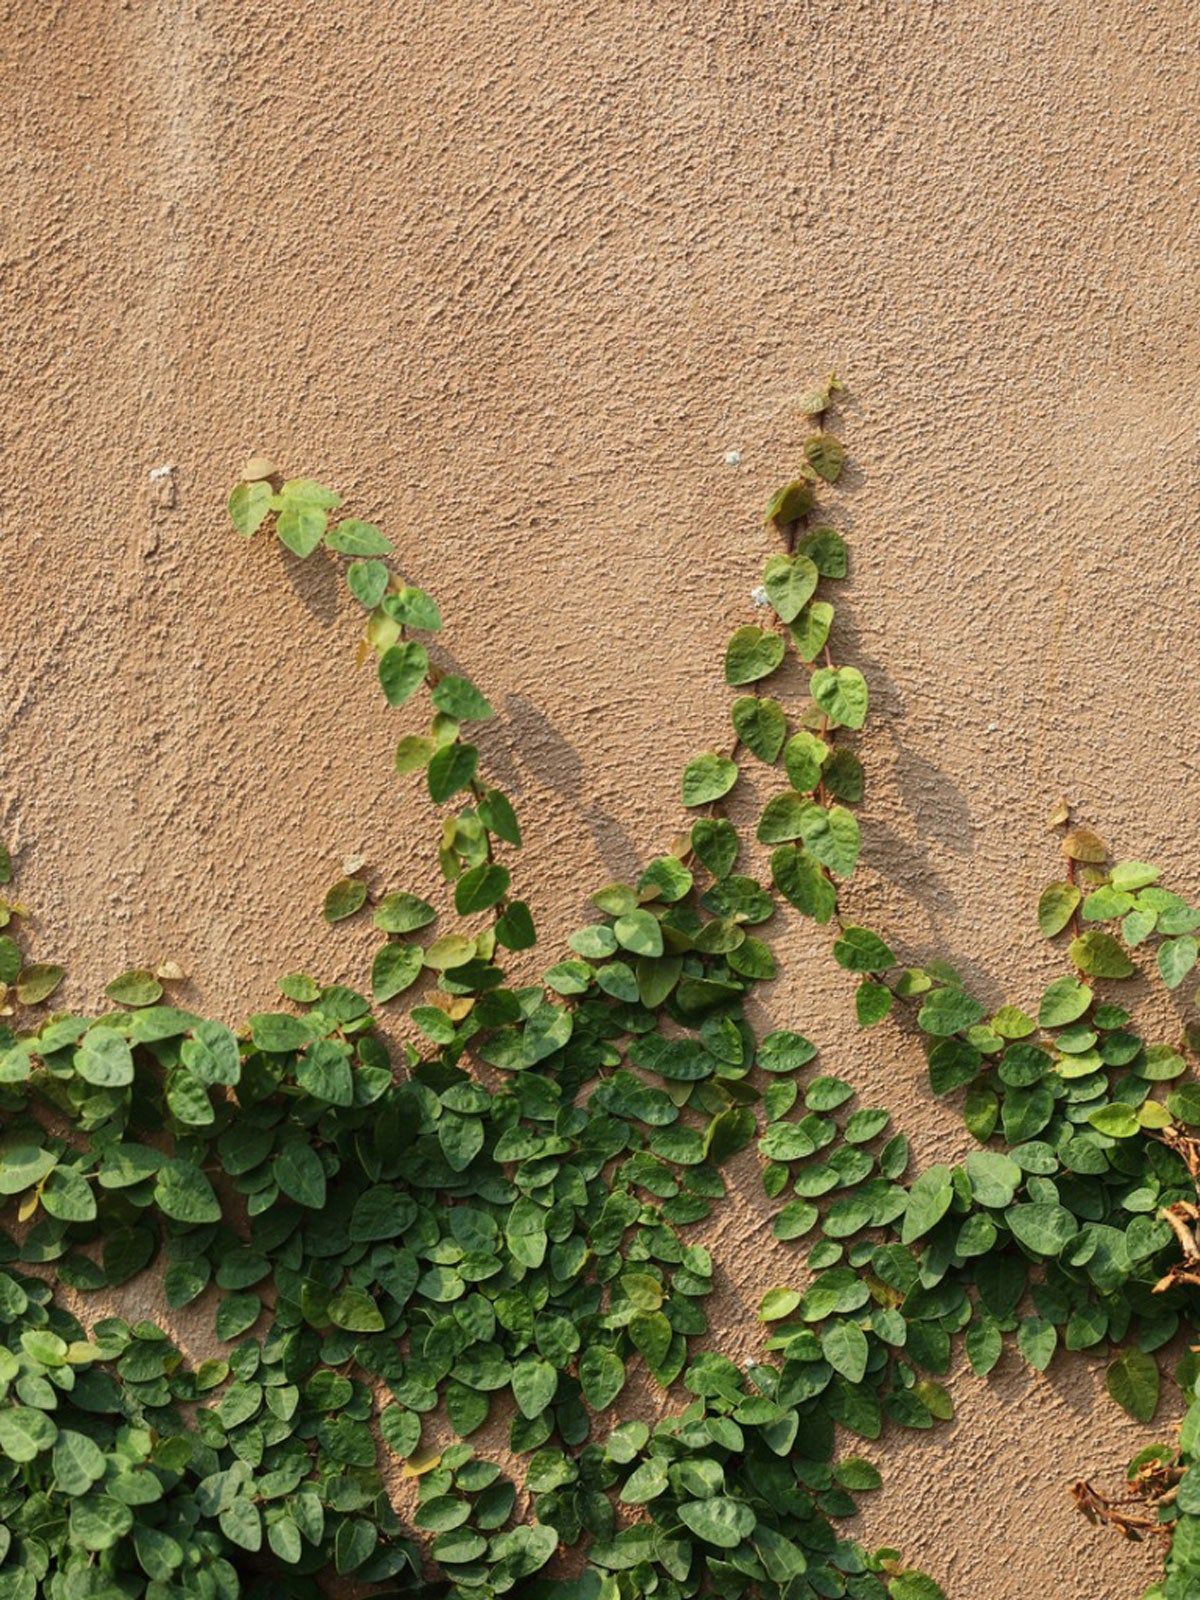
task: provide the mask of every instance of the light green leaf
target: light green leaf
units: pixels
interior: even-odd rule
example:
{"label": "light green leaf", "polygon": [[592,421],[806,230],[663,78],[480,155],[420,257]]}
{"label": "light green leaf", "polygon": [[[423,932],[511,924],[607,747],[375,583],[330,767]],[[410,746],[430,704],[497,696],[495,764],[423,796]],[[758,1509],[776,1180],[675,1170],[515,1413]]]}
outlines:
{"label": "light green leaf", "polygon": [[125,1037],[112,1028],[100,1026],[91,1028],[84,1036],[73,1057],[75,1072],[87,1082],[101,1088],[115,1088],[132,1084],[134,1077],[134,1065],[129,1044]]}
{"label": "light green leaf", "polygon": [[1178,987],[1195,967],[1200,950],[1200,943],[1189,934],[1172,939],[1165,940],[1158,946],[1157,961],[1160,974],[1167,987],[1171,989]]}
{"label": "light green leaf", "polygon": [[712,1498],[682,1503],[678,1509],[679,1518],[701,1540],[720,1549],[733,1550],[754,1531],[757,1519],[752,1509],[743,1503],[726,1497],[718,1496]]}
{"label": "light green leaf", "polygon": [[1042,892],[1039,901],[1037,914],[1040,931],[1047,938],[1053,937],[1067,927],[1081,900],[1081,890],[1075,885],[1066,881],[1050,883]]}
{"label": "light green leaf", "polygon": [[821,478],[830,483],[836,482],[841,473],[845,458],[844,448],[839,440],[829,433],[822,432],[805,439],[804,452],[808,463]]}
{"label": "light green leaf", "polygon": [[1069,956],[1074,965],[1084,974],[1095,977],[1117,979],[1131,976],[1134,970],[1133,962],[1114,936],[1103,929],[1093,928],[1071,942]]}
{"label": "light green leaf", "polygon": [[325,542],[328,548],[343,554],[359,557],[376,557],[390,555],[393,551],[392,544],[375,525],[356,519],[345,519],[327,533]]}
{"label": "light green leaf", "polygon": [[776,554],[769,559],[764,570],[763,583],[770,601],[781,621],[791,623],[816,590],[820,576],[815,565],[807,556]]}
{"label": "light green leaf", "polygon": [[228,502],[228,510],[235,529],[245,537],[251,537],[256,532],[270,511],[273,496],[270,485],[264,481],[249,483],[238,483],[230,494]]}
{"label": "light green leaf", "polygon": [[826,1326],[821,1335],[821,1348],[824,1359],[851,1384],[860,1384],[865,1376],[869,1353],[869,1345],[865,1334],[857,1324],[847,1321],[836,1321]]}
{"label": "light green leaf", "polygon": [[810,681],[810,687],[814,700],[833,726],[844,726],[851,729],[861,728],[865,722],[868,709],[868,689],[862,674],[855,668],[847,666],[835,669],[821,668],[814,672]]}
{"label": "light green leaf", "polygon": [[728,793],[737,781],[739,770],[734,760],[715,752],[707,752],[691,760],[684,769],[682,780],[682,801],[685,807],[695,807],[716,801]]}
{"label": "light green leaf", "polygon": [[744,685],[767,677],[777,669],[783,660],[786,646],[783,636],[755,625],[747,625],[737,630],[730,639],[725,658],[725,675],[727,683],[733,686]]}
{"label": "light green leaf", "polygon": [[1038,1022],[1043,1027],[1061,1027],[1077,1020],[1086,1012],[1093,998],[1093,991],[1070,976],[1064,976],[1050,984],[1044,992],[1039,1007]]}
{"label": "light green leaf", "polygon": [[353,561],[346,571],[346,583],[354,597],[368,610],[374,610],[379,604],[387,590],[389,581],[389,570],[382,561]]}

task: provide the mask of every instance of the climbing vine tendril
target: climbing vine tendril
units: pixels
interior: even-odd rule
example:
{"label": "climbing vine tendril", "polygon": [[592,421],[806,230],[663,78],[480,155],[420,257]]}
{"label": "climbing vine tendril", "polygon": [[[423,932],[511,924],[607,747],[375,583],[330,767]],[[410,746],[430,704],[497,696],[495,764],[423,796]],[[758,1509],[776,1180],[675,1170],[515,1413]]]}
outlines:
{"label": "climbing vine tendril", "polygon": [[[679,789],[689,828],[632,883],[605,885],[541,983],[515,982],[505,964],[537,944],[515,806],[487,776],[486,692],[438,663],[439,604],[394,571],[392,541],[319,483],[252,461],[228,501],[239,534],[274,533],[291,558],[340,557],[387,714],[404,708],[394,767],[439,809],[444,905],[400,887],[376,895],[353,860],[324,898],[329,923],[370,916],[380,938],[363,993],[296,972],[280,979],[281,1007],[233,1028],[171,1004],[172,967],[120,974],[95,1018],[52,1009],[63,968],[28,958],[9,854],[0,854],[0,1199],[0,1600],[312,1594],[343,1578],[390,1595],[637,1597],[740,1596],[937,1600],[944,1591],[895,1549],[869,1549],[853,1537],[858,1498],[878,1487],[884,1427],[930,1429],[954,1415],[946,1377],[958,1347],[983,1379],[1009,1343],[1039,1372],[1066,1351],[1106,1350],[1111,1398],[1147,1425],[1159,1409],[1163,1352],[1198,1325],[1200,1090],[1188,1067],[1198,1036],[1148,1041],[1120,999],[1119,983],[1147,967],[1174,991],[1196,967],[1200,916],[1149,864],[1117,860],[1061,808],[1063,873],[1040,897],[1040,932],[1064,944],[1064,971],[1031,1007],[985,1008],[948,966],[905,962],[902,930],[864,928],[843,913],[844,888],[858,865],[869,684],[839,653],[835,597],[850,555],[818,503],[846,460],[827,419],[842,385],[832,375],[805,397],[800,472],[770,500],[757,614],[727,641],[732,730],[686,762]],[[912,1172],[909,1139],[830,1071],[801,1030],[752,1031],[746,999],[779,971],[781,903],[821,930],[862,1028],[896,1013],[937,1094],[961,1102],[970,1154]],[[789,1274],[762,1297],[760,1351],[747,1366],[729,1358],[704,1309],[716,1270],[704,1229],[726,1195],[725,1164],[752,1145]],[[1153,1600],[1194,1598],[1200,1584],[1200,1401],[1176,1441],[1142,1451],[1120,1498],[1080,1481],[1075,1496],[1089,1518],[1162,1544],[1166,1568]],[[211,1317],[213,1354],[193,1363],[155,1322],[87,1316],[89,1295],[133,1305],[141,1274],[156,1274],[169,1307]],[[622,1407],[633,1378],[665,1391],[656,1425]],[[766,688],[790,661],[805,685],[792,705]],[[748,825],[739,781],[749,765],[766,800]],[[1190,1399],[1200,1370],[1189,1352],[1172,1377]],[[380,1032],[375,1014],[404,1013],[408,1027]]]}

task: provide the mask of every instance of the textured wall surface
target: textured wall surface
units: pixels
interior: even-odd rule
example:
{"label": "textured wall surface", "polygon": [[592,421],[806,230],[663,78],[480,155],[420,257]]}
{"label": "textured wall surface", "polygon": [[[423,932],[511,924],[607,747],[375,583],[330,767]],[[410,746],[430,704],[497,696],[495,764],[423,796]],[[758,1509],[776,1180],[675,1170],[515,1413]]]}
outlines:
{"label": "textured wall surface", "polygon": [[[16,845],[41,955],[67,957],[74,1004],[131,963],[172,956],[192,978],[185,995],[232,1019],[271,1002],[274,977],[297,966],[362,982],[370,932],[325,930],[314,912],[344,853],[360,850],[390,887],[431,888],[431,818],[388,760],[405,713],[385,715],[369,673],[354,671],[353,613],[319,559],[303,569],[231,534],[221,509],[228,482],[252,448],[337,485],[396,538],[406,567],[442,598],[452,655],[504,708],[485,758],[519,793],[531,837],[521,872],[553,951],[592,886],[629,873],[676,832],[679,764],[727,734],[720,656],[765,552],[760,506],[797,459],[796,393],[832,364],[853,387],[839,421],[855,461],[837,505],[855,557],[837,650],[866,671],[874,697],[863,869],[849,902],[911,954],[957,958],[988,996],[1030,1000],[1056,967],[1030,943],[1032,898],[1055,864],[1044,816],[1061,790],[1127,855],[1169,858],[1196,892],[1199,692],[1192,537],[1197,494],[1196,11],[1162,0],[928,3],[811,0],[407,0],[272,6],[217,0],[20,0],[4,8],[0,590],[4,720],[0,828]],[[955,1425],[898,1441],[863,1536],[902,1544],[960,1600],[1134,1600],[1153,1557],[1088,1530],[1067,1503],[1074,1475],[1114,1473],[1146,1435],[1104,1399],[1099,1360],[1077,1355],[1038,1379],[1008,1354],[988,1385],[961,1375]],[[956,1112],[928,1099],[919,1054],[890,1024],[860,1038],[826,942],[797,928],[770,1013],[821,1043],[824,1063],[895,1109],[925,1161],[964,1150]],[[770,1241],[750,1160],[720,1238],[727,1341],[746,1348],[762,1288],[796,1276],[795,1253]]]}

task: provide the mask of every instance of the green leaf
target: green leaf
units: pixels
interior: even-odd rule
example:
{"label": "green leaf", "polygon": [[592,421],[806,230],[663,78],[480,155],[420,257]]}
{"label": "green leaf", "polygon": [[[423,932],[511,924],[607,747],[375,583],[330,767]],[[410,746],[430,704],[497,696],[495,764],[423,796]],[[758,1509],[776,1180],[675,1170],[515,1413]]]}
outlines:
{"label": "green leaf", "polygon": [[486,791],[477,803],[477,814],[484,827],[498,838],[516,848],[521,848],[522,837],[515,811],[508,797],[501,790],[493,788]]}
{"label": "green leaf", "polygon": [[658,919],[649,911],[638,909],[619,917],[614,924],[613,932],[621,947],[639,956],[652,957],[662,956],[664,949],[662,927]]}
{"label": "green leaf", "polygon": [[809,437],[804,444],[804,454],[810,466],[821,478],[830,483],[836,482],[841,473],[846,455],[842,444],[833,435],[823,432]]}
{"label": "green leaf", "polygon": [[313,505],[328,511],[336,509],[342,504],[342,497],[312,478],[295,478],[283,483],[279,495],[281,502],[286,505]]}
{"label": "green leaf", "polygon": [[791,904],[820,924],[826,923],[833,917],[837,904],[836,891],[817,861],[805,851],[792,845],[785,845],[774,851],[771,857],[771,871],[774,884]]}
{"label": "green leaf", "polygon": [[997,1323],[991,1317],[982,1317],[973,1321],[966,1331],[965,1340],[966,1351],[973,1370],[979,1376],[985,1376],[994,1368],[1002,1353],[1003,1337]]}
{"label": "green leaf", "polygon": [[730,639],[725,656],[725,681],[732,686],[744,685],[767,677],[779,667],[783,660],[786,646],[783,637],[773,631],[766,630],[756,625],[747,625],[737,630]]}
{"label": "green leaf", "polygon": [[398,740],[394,761],[395,769],[401,776],[426,769],[438,746],[435,740],[430,737],[418,735],[407,735]]}
{"label": "green leaf", "polygon": [[896,964],[895,955],[883,939],[868,929],[853,925],[847,925],[833,946],[834,957],[842,967],[852,972],[875,973],[885,971]]}
{"label": "green leaf", "polygon": [[352,594],[366,609],[373,610],[378,606],[387,590],[390,576],[387,566],[379,560],[352,562],[346,571],[346,583]]}
{"label": "green leaf", "polygon": [[346,1048],[331,1040],[322,1040],[312,1044],[296,1065],[296,1082],[305,1092],[332,1105],[350,1106],[354,1100],[353,1080]]}
{"label": "green leaf", "polygon": [[1005,1213],[1005,1219],[1015,1238],[1034,1254],[1045,1257],[1056,1257],[1075,1237],[1079,1230],[1075,1216],[1063,1206],[1052,1200],[1012,1206]]}
{"label": "green leaf", "polygon": [[325,895],[323,913],[325,920],[332,924],[355,915],[364,905],[367,895],[367,886],[361,879],[354,877],[345,877],[332,885]]}
{"label": "green leaf", "polygon": [[262,1527],[260,1509],[247,1495],[242,1494],[235,1497],[232,1502],[219,1513],[218,1520],[221,1530],[234,1545],[251,1553],[257,1552],[262,1546]]}
{"label": "green leaf", "polygon": [[558,1370],[549,1362],[538,1358],[526,1357],[515,1362],[512,1369],[512,1391],[522,1415],[528,1418],[534,1418],[540,1415],[552,1401],[558,1386]]}
{"label": "green leaf", "polygon": [[508,891],[511,879],[509,871],[502,866],[485,861],[478,866],[470,869],[459,878],[455,887],[455,907],[460,916],[471,915],[490,908],[500,902]]}
{"label": "green leaf", "polygon": [[817,788],[821,780],[823,765],[830,752],[827,743],[808,731],[801,731],[788,741],[784,754],[785,764],[789,782],[794,790],[802,794],[810,794]]}
{"label": "green leaf", "polygon": [[949,1168],[939,1164],[929,1168],[917,1178],[910,1189],[901,1234],[902,1243],[907,1245],[924,1236],[938,1223],[950,1208],[954,1192]]}
{"label": "green leaf", "polygon": [[57,1157],[51,1152],[31,1144],[18,1143],[7,1145],[0,1149],[0,1195],[12,1195],[19,1194],[41,1182],[57,1165]]}
{"label": "green leaf", "polygon": [[252,1043],[259,1050],[272,1053],[284,1053],[301,1050],[312,1041],[314,1035],[311,1025],[302,1018],[286,1013],[263,1013],[250,1016],[249,1026]]}
{"label": "green leaf", "polygon": [[428,925],[436,919],[437,913],[433,906],[416,896],[399,890],[388,895],[377,906],[373,917],[374,925],[381,930],[389,933],[400,934],[412,932]]}
{"label": "green leaf", "polygon": [[810,688],[815,702],[833,726],[844,726],[851,729],[861,728],[865,722],[868,708],[868,689],[862,674],[854,667],[842,667],[837,669],[821,668],[814,672],[810,681]]}
{"label": "green leaf", "polygon": [[1112,1399],[1133,1418],[1143,1424],[1149,1424],[1154,1418],[1158,1408],[1160,1393],[1160,1375],[1155,1357],[1134,1346],[1130,1346],[1122,1351],[1106,1370],[1106,1388]]}
{"label": "green leaf", "polygon": [[1134,972],[1133,962],[1114,936],[1103,929],[1093,928],[1071,942],[1069,949],[1070,960],[1084,974],[1094,977],[1116,979],[1128,977]]}
{"label": "green leaf", "polygon": [[986,1014],[984,1006],[958,988],[949,987],[934,990],[929,995],[918,1012],[918,1023],[923,1030],[938,1037],[947,1037],[975,1026]]}
{"label": "green leaf", "polygon": [[420,631],[439,631],[442,625],[442,618],[438,607],[432,596],[419,588],[406,584],[395,593],[387,596],[382,605],[387,615],[402,626],[414,628]]}
{"label": "green leaf", "polygon": [[360,557],[377,557],[393,554],[393,547],[390,541],[382,534],[377,526],[357,519],[345,519],[328,532],[325,540],[327,547],[342,554]]}
{"label": "green leaf", "polygon": [[890,1014],[893,1002],[892,992],[884,985],[865,979],[857,989],[855,995],[856,1019],[861,1027],[868,1028],[877,1024]]}
{"label": "green leaf", "polygon": [[800,820],[803,839],[811,855],[831,871],[842,877],[850,876],[857,864],[860,846],[860,832],[857,820],[849,810],[836,804],[827,809],[813,803],[806,809]]}
{"label": "green leaf", "polygon": [[319,545],[325,533],[328,519],[325,510],[321,507],[307,502],[292,500],[285,504],[277,516],[276,531],[281,542],[301,559],[307,559]]}
{"label": "green leaf", "polygon": [[432,692],[433,703],[437,709],[457,722],[488,720],[495,715],[493,708],[482,693],[466,677],[447,675],[439,680]]}
{"label": "green leaf", "polygon": [[60,965],[37,963],[25,966],[22,970],[16,988],[17,997],[21,1004],[32,1006],[42,1003],[50,997],[59,986],[65,976],[65,971]]}
{"label": "green leaf", "polygon": [[734,760],[715,752],[707,752],[689,761],[682,775],[682,802],[685,807],[695,807],[716,801],[728,793],[737,781],[739,770]]}
{"label": "green leaf", "polygon": [[868,1341],[863,1331],[857,1324],[846,1321],[835,1321],[825,1328],[821,1335],[821,1348],[824,1359],[851,1384],[861,1383],[866,1374],[869,1352]]}
{"label": "green leaf", "polygon": [[100,1552],[114,1548],[133,1526],[133,1514],[129,1507],[106,1495],[88,1495],[73,1500],[70,1507],[69,1526],[72,1542],[89,1551]]}
{"label": "green leaf", "polygon": [[1053,937],[1067,927],[1081,900],[1081,890],[1075,885],[1066,881],[1050,883],[1043,891],[1039,900],[1037,916],[1041,933],[1048,938]]}
{"label": "green leaf", "polygon": [[424,952],[419,946],[400,942],[389,942],[377,952],[372,965],[371,981],[373,998],[382,1005],[409,988],[419,977],[424,964]]}
{"label": "green leaf", "polygon": [[96,1443],[88,1436],[71,1430],[60,1430],[54,1445],[52,1459],[55,1487],[61,1493],[73,1498],[88,1494],[94,1484],[104,1477],[106,1470],[105,1456]]}
{"label": "green leaf", "polygon": [[1163,981],[1170,990],[1178,987],[1195,967],[1200,950],[1200,943],[1189,934],[1172,939],[1165,940],[1159,945],[1157,953],[1157,965]]}
{"label": "green leaf", "polygon": [[728,876],[736,862],[739,846],[737,833],[732,824],[726,818],[705,818],[697,821],[691,829],[691,843],[698,860],[716,879],[721,880]]}
{"label": "green leaf", "polygon": [[806,516],[813,508],[815,499],[811,483],[804,479],[797,479],[783,486],[771,497],[764,518],[782,529]]}
{"label": "green leaf", "polygon": [[974,1198],[981,1206],[1002,1209],[1010,1205],[1023,1179],[1022,1170],[1015,1161],[1000,1152],[985,1150],[969,1153],[965,1165]]}
{"label": "green leaf", "polygon": [[834,1466],[834,1478],[841,1486],[855,1493],[874,1491],[882,1486],[883,1480],[881,1473],[871,1462],[862,1457],[841,1457]]}
{"label": "green leaf", "polygon": [[777,700],[750,695],[736,699],[731,709],[732,722],[739,739],[759,759],[772,765],[779,755],[787,735],[787,723],[785,713]]}
{"label": "green leaf", "polygon": [[932,1579],[916,1571],[908,1571],[891,1578],[888,1583],[888,1592],[889,1600],[947,1600],[943,1591]]}
{"label": "green leaf", "polygon": [[625,1365],[614,1351],[599,1344],[589,1344],[579,1358],[579,1377],[585,1400],[594,1411],[602,1411],[612,1404],[623,1389],[626,1379]]}
{"label": "green leaf", "polygon": [[1043,994],[1039,1008],[1038,1021],[1042,1027],[1061,1027],[1077,1020],[1086,1012],[1093,998],[1093,991],[1070,976],[1064,976],[1050,984]]}
{"label": "green leaf", "polygon": [[332,1297],[328,1305],[328,1318],[336,1326],[350,1331],[367,1333],[383,1331],[386,1322],[373,1299],[363,1289],[347,1285]]}
{"label": "green leaf", "polygon": [[31,1462],[43,1451],[50,1449],[56,1441],[58,1430],[52,1418],[39,1410],[18,1404],[0,1407],[0,1454],[17,1463]]}
{"label": "green leaf", "polygon": [[1160,876],[1160,869],[1150,864],[1134,861],[1121,861],[1113,866],[1110,876],[1111,886],[1120,892],[1133,892],[1156,883]]}
{"label": "green leaf", "polygon": [[1136,1108],[1119,1102],[1100,1105],[1088,1113],[1088,1123],[1107,1137],[1115,1139],[1124,1139],[1132,1137],[1140,1131],[1140,1124]]}
{"label": "green leaf", "polygon": [[123,1035],[108,1027],[93,1027],[84,1036],[74,1055],[73,1062],[76,1073],[85,1081],[101,1088],[115,1088],[132,1084],[134,1077],[134,1065],[129,1043]]}
{"label": "green leaf", "polygon": [[182,1158],[173,1158],[164,1161],[157,1174],[154,1187],[154,1200],[159,1209],[175,1221],[191,1224],[219,1222],[222,1215],[220,1203],[207,1176],[195,1163]]}
{"label": "green leaf", "polygon": [[799,1305],[802,1297],[799,1291],[792,1288],[776,1287],[767,1291],[760,1302],[759,1319],[764,1322],[778,1320],[791,1315]]}
{"label": "green leaf", "polygon": [[281,1191],[299,1204],[314,1209],[323,1208],[326,1197],[326,1180],[324,1168],[319,1155],[306,1139],[295,1137],[287,1140],[272,1164],[272,1174]]}
{"label": "green leaf", "polygon": [[11,936],[3,935],[0,939],[0,983],[7,985],[16,981],[22,969],[22,955],[21,948]]}
{"label": "green leaf", "polygon": [[470,786],[474,779],[478,763],[478,748],[472,744],[453,741],[437,750],[431,759],[427,771],[427,781],[430,798],[437,804],[445,803],[457,792]]}
{"label": "green leaf", "polygon": [[834,617],[834,606],[828,602],[814,599],[805,606],[796,620],[789,625],[792,639],[798,654],[805,663],[812,663],[822,651],[828,639]]}
{"label": "green leaf", "polygon": [[532,948],[537,944],[536,932],[530,910],[526,902],[517,900],[509,903],[504,912],[495,922],[494,930],[497,941],[506,948],[513,951],[520,951]]}
{"label": "green leaf", "polygon": [[807,556],[776,554],[769,559],[764,570],[763,583],[770,601],[781,621],[791,623],[814,593],[819,581],[819,574],[815,565]]}
{"label": "green leaf", "polygon": [[388,704],[394,707],[402,706],[423,683],[429,668],[429,659],[425,647],[416,641],[409,640],[391,646],[383,652],[378,665],[379,681]]}
{"label": "green leaf", "polygon": [[141,1008],[153,1005],[163,996],[163,986],[150,970],[142,969],[128,970],[105,987],[105,994],[117,1003],[134,1008]]}
{"label": "green leaf", "polygon": [[398,1404],[389,1404],[379,1414],[380,1432],[389,1448],[403,1461],[416,1453],[421,1439],[421,1419],[419,1415]]}
{"label": "green leaf", "polygon": [[88,1222],[94,1220],[97,1214],[96,1200],[87,1178],[81,1173],[69,1167],[58,1166],[46,1179],[41,1195],[42,1205],[48,1215],[67,1222]]}
{"label": "green leaf", "polygon": [[1049,1366],[1057,1347],[1058,1337],[1054,1324],[1040,1317],[1030,1316],[1021,1319],[1018,1329],[1017,1340],[1018,1347],[1025,1360],[1037,1371],[1044,1372]]}
{"label": "green leaf", "polygon": [[721,1549],[734,1549],[754,1531],[757,1519],[753,1510],[747,1504],[722,1496],[682,1503],[678,1508],[678,1515],[688,1529],[706,1543]]}
{"label": "green leaf", "polygon": [[270,511],[273,497],[270,485],[264,481],[249,483],[240,483],[232,490],[227,504],[230,517],[236,530],[245,537],[250,537],[256,532]]}

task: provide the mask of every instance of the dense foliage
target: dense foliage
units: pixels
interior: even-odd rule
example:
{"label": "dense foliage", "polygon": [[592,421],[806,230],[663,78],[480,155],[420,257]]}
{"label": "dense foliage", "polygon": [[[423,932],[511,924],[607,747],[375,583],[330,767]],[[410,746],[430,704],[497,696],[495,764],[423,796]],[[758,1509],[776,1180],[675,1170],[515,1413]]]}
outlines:
{"label": "dense foliage", "polygon": [[[438,604],[391,570],[392,543],[322,486],[253,461],[229,501],[239,533],[272,529],[294,557],[339,553],[388,706],[428,699],[420,730],[399,738],[395,761],[445,812],[437,851],[455,916],[402,889],[374,898],[355,864],[325,897],[329,922],[370,914],[381,936],[366,995],[295,973],[279,982],[290,1009],[254,1015],[240,1031],[169,1004],[170,970],[122,974],[98,1018],[49,1010],[63,970],[28,961],[14,932],[1,933],[0,1180],[11,1229],[0,1238],[0,1600],[177,1595],[306,1594],[336,1573],[397,1595],[754,1596],[935,1600],[943,1591],[891,1550],[867,1551],[845,1525],[880,1473],[859,1451],[890,1424],[926,1430],[954,1413],[943,1379],[960,1340],[977,1375],[987,1375],[1008,1339],[1041,1371],[1060,1349],[1112,1348],[1109,1393],[1146,1423],[1159,1407],[1159,1351],[1196,1322],[1200,1089],[1186,1068],[1191,1041],[1148,1042],[1105,983],[1129,977],[1146,953],[1173,989],[1195,966],[1200,913],[1063,816],[1066,875],[1041,897],[1042,933],[1067,939],[1067,970],[1030,1009],[986,1010],[947,967],[904,965],[886,936],[843,919],[841,889],[857,865],[864,774],[852,737],[867,721],[867,682],[833,655],[835,584],[847,574],[847,544],[820,516],[816,491],[842,473],[843,446],[819,424],[839,387],[833,378],[807,397],[802,469],[767,508],[780,543],[755,594],[765,619],[736,629],[725,654],[734,742],[688,761],[681,782],[691,830],[632,884],[608,885],[541,984],[513,983],[503,964],[536,944],[531,910],[512,888],[521,831],[511,800],[483,777],[474,731],[494,714],[478,686],[437,666]],[[932,1091],[959,1097],[974,1148],[961,1164],[910,1171],[909,1143],[788,1028],[754,1036],[745,1000],[778,966],[763,933],[782,900],[830,932],[864,1028],[902,1007],[924,1043]],[[704,1312],[714,1273],[703,1226],[725,1195],[724,1163],[756,1142],[776,1239],[798,1242],[794,1280],[764,1296],[762,1352],[745,1368],[725,1356]],[[1089,1489],[1088,1514],[1171,1543],[1160,1600],[1182,1600],[1200,1585],[1200,1495],[1189,1464],[1200,1430],[1194,1407],[1178,1447],[1154,1446],[1131,1469],[1146,1514],[1123,1517]],[[158,1325],[107,1317],[87,1328],[69,1309],[153,1271],[171,1308],[210,1307],[218,1356],[190,1364]],[[678,1398],[658,1426],[622,1418],[622,1392],[638,1368]],[[747,762],[772,793],[749,831],[725,814]],[[371,1014],[413,990],[412,1043],[390,1051]],[[807,694],[790,710],[763,687],[790,656],[807,670]],[[415,1512],[402,1520],[384,1487],[393,1460],[417,1486]],[[1189,1394],[1197,1374],[1190,1355],[1175,1374]]]}

